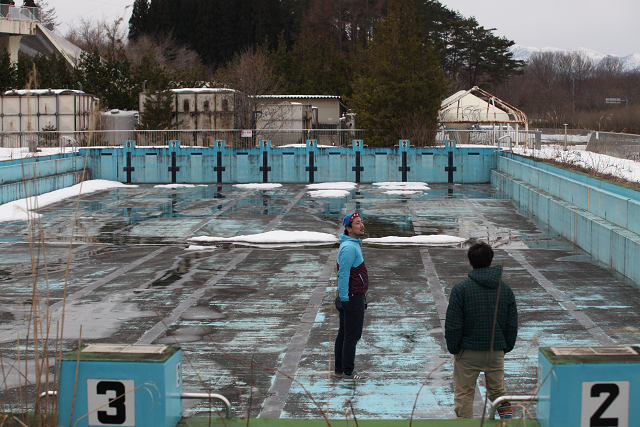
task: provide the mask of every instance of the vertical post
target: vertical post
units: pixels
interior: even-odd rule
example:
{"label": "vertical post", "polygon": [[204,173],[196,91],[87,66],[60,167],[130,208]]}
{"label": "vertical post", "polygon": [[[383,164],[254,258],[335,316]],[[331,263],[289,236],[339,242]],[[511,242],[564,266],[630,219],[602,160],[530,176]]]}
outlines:
{"label": "vertical post", "polygon": [[126,165],[123,169],[124,172],[126,172],[126,183],[129,184],[131,183],[131,173],[135,171],[135,167],[132,167],[132,152],[135,147],[135,141],[124,141],[124,148],[126,155]]}
{"label": "vertical post", "polygon": [[260,146],[264,149],[263,154],[263,164],[260,168],[260,172],[261,170],[263,174],[263,183],[267,183],[268,181],[268,172],[272,170],[272,169],[268,164],[268,151],[270,148],[271,141],[269,140],[264,140],[260,141]]}
{"label": "vertical post", "polygon": [[360,183],[361,176],[360,173],[365,170],[361,165],[361,152],[363,145],[363,140],[352,140],[353,148],[355,151],[355,165],[352,169],[352,171],[355,171],[355,182]]}
{"label": "vertical post", "polygon": [[217,182],[220,183],[222,182],[222,172],[226,170],[226,167],[222,166],[222,153],[221,151],[225,146],[226,141],[222,140],[216,140],[214,143],[215,150],[217,151],[217,164],[214,168],[214,171],[217,172]]}
{"label": "vertical post", "polygon": [[177,180],[177,172],[180,171],[180,167],[177,164],[177,151],[180,145],[180,141],[169,141],[169,148],[171,155],[171,165],[168,169],[169,172],[171,172],[171,182],[176,184]]}
{"label": "vertical post", "polygon": [[401,173],[402,182],[407,182],[407,173],[411,168],[407,164],[407,150],[410,144],[410,140],[399,140],[399,146],[402,153],[402,165],[398,169]]}

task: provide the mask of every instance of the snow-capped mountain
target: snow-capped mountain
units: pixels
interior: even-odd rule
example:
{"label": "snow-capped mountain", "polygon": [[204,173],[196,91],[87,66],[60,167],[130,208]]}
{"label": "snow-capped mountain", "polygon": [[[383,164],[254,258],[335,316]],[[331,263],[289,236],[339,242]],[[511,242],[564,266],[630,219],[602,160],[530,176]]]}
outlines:
{"label": "snow-capped mountain", "polygon": [[[595,65],[608,56],[616,57],[616,55],[608,55],[597,52],[596,51],[584,48],[580,48],[569,50],[551,47],[539,48],[528,47],[516,44],[511,47],[511,50],[514,54],[514,59],[527,61],[532,53],[537,52],[566,52],[579,51],[585,54],[593,60]],[[617,57],[623,62],[626,71],[640,70],[640,54],[633,54],[622,57]]]}

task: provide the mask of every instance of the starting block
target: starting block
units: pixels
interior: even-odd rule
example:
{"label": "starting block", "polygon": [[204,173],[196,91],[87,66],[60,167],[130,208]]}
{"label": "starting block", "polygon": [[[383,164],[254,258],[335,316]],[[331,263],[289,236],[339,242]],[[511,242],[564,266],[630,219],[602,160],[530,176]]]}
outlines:
{"label": "starting block", "polygon": [[58,394],[59,415],[58,420],[59,426],[76,427],[101,426],[174,427],[182,417],[182,351],[178,348],[160,345],[135,345],[93,344],[67,353],[60,359],[60,378]]}
{"label": "starting block", "polygon": [[537,419],[541,427],[603,427],[607,426],[626,427],[638,425],[640,418],[640,372],[640,347],[630,346],[618,347],[539,347]]}

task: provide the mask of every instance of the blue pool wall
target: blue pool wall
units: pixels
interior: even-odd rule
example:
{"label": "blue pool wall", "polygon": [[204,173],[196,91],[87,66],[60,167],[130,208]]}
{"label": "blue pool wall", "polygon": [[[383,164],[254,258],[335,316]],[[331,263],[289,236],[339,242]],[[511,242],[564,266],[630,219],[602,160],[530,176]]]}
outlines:
{"label": "blue pool wall", "polygon": [[490,181],[490,170],[497,166],[497,149],[493,147],[457,147],[455,141],[448,141],[444,147],[412,147],[408,141],[400,141],[397,147],[389,148],[364,147],[361,140],[354,140],[351,147],[316,147],[316,141],[311,140],[301,147],[272,147],[270,141],[260,141],[260,147],[250,148],[229,148],[224,141],[216,141],[214,147],[182,147],[179,141],[170,141],[168,147],[136,147],[135,141],[125,142],[124,147],[83,149],[78,153],[82,156],[88,153],[88,167],[96,176],[113,181],[136,183],[291,183],[350,182],[368,183],[392,181],[419,181],[431,183],[474,183]]}
{"label": "blue pool wall", "polygon": [[587,252],[598,261],[640,284],[640,220],[640,192],[552,166],[533,161],[505,152],[498,161],[498,168],[491,172],[491,183],[498,189],[519,204],[523,210],[558,232],[564,237]]}
{"label": "blue pool wall", "polygon": [[0,204],[2,204],[32,196],[49,192],[74,185],[84,180],[91,179],[91,174],[89,170],[84,168],[85,161],[75,153],[66,154],[0,161]]}

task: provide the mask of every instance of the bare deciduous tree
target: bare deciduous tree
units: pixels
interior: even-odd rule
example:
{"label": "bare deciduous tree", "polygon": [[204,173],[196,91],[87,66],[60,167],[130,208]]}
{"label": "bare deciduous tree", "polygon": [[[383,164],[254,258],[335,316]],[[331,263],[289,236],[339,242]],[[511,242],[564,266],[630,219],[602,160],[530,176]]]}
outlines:
{"label": "bare deciduous tree", "polygon": [[217,70],[214,78],[217,83],[241,92],[248,96],[248,101],[245,107],[246,111],[243,112],[246,122],[255,125],[256,114],[262,101],[257,96],[275,94],[281,83],[279,78],[275,73],[273,65],[266,54],[259,50],[252,48],[247,48],[240,53],[237,54],[225,65]]}
{"label": "bare deciduous tree", "polygon": [[138,37],[135,41],[131,41],[127,44],[126,49],[127,55],[135,65],[138,65],[142,57],[149,52],[150,48],[154,50],[157,63],[172,69],[187,70],[191,68],[196,64],[199,64],[199,55],[193,50],[180,43],[170,33],[161,37],[154,37],[145,34]]}

